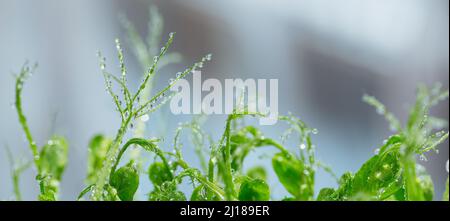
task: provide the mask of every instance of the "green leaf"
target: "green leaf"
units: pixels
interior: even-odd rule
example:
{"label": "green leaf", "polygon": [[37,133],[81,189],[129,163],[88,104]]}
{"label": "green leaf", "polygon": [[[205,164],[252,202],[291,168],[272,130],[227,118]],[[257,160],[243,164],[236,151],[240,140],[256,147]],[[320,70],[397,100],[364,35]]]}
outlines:
{"label": "green leaf", "polygon": [[44,176],[38,175],[35,179],[39,182],[40,192],[40,193],[38,197],[38,200],[43,201],[56,201],[59,187],[59,181],[55,179],[48,175]]}
{"label": "green leaf", "polygon": [[67,164],[68,158],[68,145],[66,140],[62,137],[53,137],[43,148],[40,154],[40,170],[42,174],[47,175],[52,177],[50,178],[60,181],[63,173]]}
{"label": "green leaf", "polygon": [[220,197],[215,194],[215,193],[211,191],[202,184],[202,185],[197,186],[193,191],[190,200],[193,201],[220,201]]}
{"label": "green leaf", "polygon": [[244,144],[249,142],[249,139],[244,135],[246,134],[239,133],[237,134],[233,134],[230,139],[231,143],[232,141],[232,146],[233,144],[235,145]]}
{"label": "green leaf", "polygon": [[338,190],[336,192],[336,199],[340,201],[344,200],[348,200],[352,193],[353,189],[353,182],[354,176],[349,172],[345,173],[344,173],[339,180],[339,184],[340,186]]}
{"label": "green leaf", "polygon": [[276,174],[279,180],[283,185],[289,193],[290,193],[294,196],[299,200],[310,200],[313,196],[314,180],[311,173],[311,170],[305,166],[302,162],[291,155],[286,153],[278,153],[273,157],[272,162],[273,167]]}
{"label": "green leaf", "polygon": [[133,162],[129,162],[126,166],[122,167],[113,173],[111,177],[110,184],[110,185],[116,189],[119,197],[122,201],[129,201],[133,200],[134,195],[138,188],[139,184],[139,175],[137,170],[133,164]]}
{"label": "green leaf", "polygon": [[171,181],[173,178],[169,168],[163,163],[161,162],[156,162],[149,166],[148,172],[149,178],[151,181],[155,186],[159,186],[163,184],[164,182]]}
{"label": "green leaf", "polygon": [[186,197],[184,193],[178,190],[175,182],[166,182],[159,186],[155,186],[155,188],[149,195],[149,200],[152,201],[186,201]]}
{"label": "green leaf", "polygon": [[119,201],[123,200],[119,197],[118,192],[115,188],[110,185],[106,184],[108,185],[105,185],[104,190],[102,193],[102,194],[104,201]]}
{"label": "green leaf", "polygon": [[102,135],[95,135],[97,136],[93,137],[89,143],[89,147],[88,166],[88,173],[86,181],[89,184],[93,184],[96,182],[97,178],[97,174],[99,170],[103,167],[103,163],[106,157],[106,154],[112,142],[112,140]]}
{"label": "green leaf", "polygon": [[416,183],[417,181],[419,188],[420,186],[420,192],[422,193],[424,201],[432,201],[434,196],[434,185],[430,175],[426,172],[426,169],[422,166],[418,164],[417,163],[416,170],[417,176]]}
{"label": "green leaf", "polygon": [[406,201],[407,199],[406,195],[406,191],[403,185],[392,197],[396,200],[399,201]]}
{"label": "green leaf", "polygon": [[267,173],[264,167],[258,166],[252,168],[247,171],[247,176],[253,179],[260,179],[265,181],[266,179],[267,181]]}
{"label": "green leaf", "polygon": [[388,187],[387,187],[379,194],[378,199],[378,200],[395,201],[393,200],[400,201],[405,201],[405,194],[404,183],[402,177],[399,177],[401,178],[397,180],[388,185]]}
{"label": "green leaf", "polygon": [[245,158],[252,149],[255,148],[257,144],[255,142],[256,138],[255,137],[259,132],[256,128],[248,126],[241,129],[230,136],[230,152],[232,155],[232,160],[231,165],[232,169],[236,171],[240,171]]}
{"label": "green leaf", "polygon": [[317,198],[317,201],[334,201],[336,200],[335,196],[336,191],[332,188],[325,188],[321,190],[320,190],[319,194]]}
{"label": "green leaf", "polygon": [[270,200],[270,192],[269,187],[266,183],[265,181],[258,179],[247,179],[245,180],[244,180],[240,187],[239,195],[238,199],[241,201],[266,201]]}
{"label": "green leaf", "polygon": [[190,199],[192,201],[206,201],[208,200],[206,195],[204,186],[202,185],[200,185],[194,189]]}
{"label": "green leaf", "polygon": [[393,183],[400,177],[400,168],[399,157],[397,152],[391,152],[383,154],[374,156],[362,166],[360,170],[355,174],[353,181],[353,186],[352,195],[363,194],[371,196],[377,198]]}

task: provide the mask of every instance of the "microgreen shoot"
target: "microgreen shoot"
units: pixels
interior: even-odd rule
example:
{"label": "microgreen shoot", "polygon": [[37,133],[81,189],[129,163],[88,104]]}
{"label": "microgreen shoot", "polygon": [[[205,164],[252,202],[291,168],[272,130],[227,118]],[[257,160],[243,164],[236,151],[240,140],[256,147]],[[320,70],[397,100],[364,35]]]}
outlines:
{"label": "microgreen shoot", "polygon": [[[318,160],[312,137],[319,132],[291,114],[278,118],[289,126],[279,140],[265,136],[258,127],[244,123],[246,118],[262,118],[264,114],[257,112],[249,112],[247,107],[241,104],[226,119],[223,133],[217,140],[203,128],[201,118],[194,118],[191,122],[180,123],[174,134],[173,144],[163,149],[161,139],[145,137],[144,130],[150,114],[162,107],[173,96],[168,92],[176,82],[202,67],[212,58],[208,55],[175,76],[163,90],[153,93],[153,85],[161,67],[180,60],[179,53],[168,53],[176,34],[171,32],[163,47],[159,49],[163,26],[161,17],[155,8],[150,8],[152,19],[146,41],[141,38],[133,25],[123,16],[122,21],[140,64],[145,71],[142,81],[133,93],[127,79],[128,70],[124,61],[124,54],[120,40],[115,40],[121,75],[117,76],[107,71],[105,57],[98,53],[100,67],[106,86],[106,92],[110,95],[121,120],[116,135],[112,138],[97,134],[90,142],[86,186],[76,199],[81,200],[90,193],[90,200],[121,201],[133,200],[140,183],[140,163],[143,157],[137,151],[124,166],[120,166],[125,154],[131,147],[151,153],[155,156],[148,166],[148,178],[153,186],[148,195],[148,200],[157,201],[208,201],[227,200],[256,201],[277,200],[271,197],[271,188],[268,184],[270,179],[265,167],[258,165],[244,172],[246,158],[256,149],[270,147],[277,152],[271,157],[272,169],[281,185],[289,194],[284,200],[306,201],[383,200],[417,201],[434,199],[434,185],[425,168],[418,164],[416,158],[426,159],[426,154],[438,150],[439,145],[448,139],[449,133],[443,130],[447,124],[445,120],[429,116],[430,108],[447,98],[449,94],[439,84],[431,89],[419,86],[416,102],[411,109],[407,122],[403,125],[376,97],[365,95],[363,101],[376,108],[377,112],[385,117],[394,134],[387,139],[373,156],[354,173],[346,172],[338,180],[338,188],[324,188],[317,193],[315,187],[317,170],[321,169],[335,177],[331,168]],[[64,137],[54,135],[40,149],[34,140],[22,107],[22,91],[25,80],[37,67],[25,64],[16,79],[15,92],[15,105],[19,119],[33,157],[30,163],[16,165],[9,151],[14,191],[17,200],[21,200],[19,185],[19,176],[32,163],[37,171],[36,178],[40,188],[39,200],[57,200],[59,188],[68,159],[68,144]],[[184,158],[182,148],[186,145],[181,141],[185,130],[191,131],[191,143],[200,163],[200,169],[193,166]],[[193,186],[191,197],[179,190],[178,186],[186,181]],[[127,139],[127,131],[134,126],[134,122],[138,124],[131,138]],[[287,140],[297,136],[296,146],[289,146]],[[448,200],[448,180],[443,200]],[[238,103],[244,102],[243,93]]]}
{"label": "microgreen shoot", "polygon": [[[127,73],[124,62],[122,48],[119,40],[116,38],[116,45],[121,71],[121,77],[119,78],[106,71],[106,60],[99,51],[98,55],[100,59],[100,67],[104,77],[107,91],[112,97],[117,110],[121,118],[121,125],[107,152],[103,166],[98,175],[92,195],[92,200],[101,200],[103,195],[103,190],[109,179],[109,175],[112,171],[112,168],[118,160],[119,149],[125,134],[134,120],[154,111],[168,100],[166,96],[171,87],[179,80],[183,78],[188,74],[204,66],[204,63],[210,60],[210,56],[206,56],[199,61],[176,76],[176,77],[167,87],[156,93],[151,99],[141,101],[141,96],[147,86],[149,81],[156,73],[159,62],[167,52],[173,41],[175,33],[170,33],[167,41],[160,51],[158,55],[153,58],[153,63],[147,72],[137,90],[133,95],[128,88],[126,78]],[[117,83],[122,93],[121,97],[115,94],[113,89],[112,80]]]}
{"label": "microgreen shoot", "polygon": [[22,93],[25,80],[33,73],[37,66],[38,65],[29,66],[26,62],[16,78],[15,93],[16,91],[15,100],[15,105],[19,120],[26,137],[30,149],[32,153],[34,165],[37,171],[36,181],[38,181],[40,189],[39,200],[52,201],[57,199],[59,188],[59,184],[62,178],[63,173],[67,164],[68,152],[68,145],[64,137],[58,136],[53,136],[40,150],[34,140],[22,107]]}

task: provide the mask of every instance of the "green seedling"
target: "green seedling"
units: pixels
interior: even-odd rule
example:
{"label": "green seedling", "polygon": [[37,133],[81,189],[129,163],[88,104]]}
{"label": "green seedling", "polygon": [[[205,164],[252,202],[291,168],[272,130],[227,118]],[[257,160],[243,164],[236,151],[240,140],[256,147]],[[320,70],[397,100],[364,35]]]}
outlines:
{"label": "green seedling", "polygon": [[[289,126],[279,140],[265,136],[259,128],[245,123],[245,119],[266,117],[263,113],[251,112],[243,105],[236,108],[226,119],[222,135],[217,139],[202,129],[203,118],[197,116],[190,122],[180,123],[173,136],[173,143],[164,148],[161,139],[147,138],[144,133],[146,124],[151,114],[163,106],[173,96],[168,92],[174,84],[192,72],[201,68],[211,59],[211,55],[206,56],[183,71],[178,73],[170,83],[160,91],[153,92],[153,85],[161,67],[179,60],[179,53],[167,53],[176,35],[171,33],[163,47],[159,49],[162,30],[162,21],[156,9],[151,9],[152,21],[149,26],[152,32],[144,42],[134,27],[124,17],[122,20],[141,66],[146,70],[142,81],[133,93],[127,82],[128,72],[124,62],[124,55],[120,41],[116,39],[116,45],[121,73],[118,77],[107,71],[105,58],[99,52],[100,66],[106,86],[121,120],[116,134],[112,138],[102,135],[95,135],[88,145],[89,153],[86,186],[76,199],[81,200],[89,194],[91,200],[118,201],[133,201],[139,187],[148,191],[148,201],[213,201],[228,200],[255,201],[278,200],[311,201],[382,200],[415,201],[436,199],[433,182],[427,172],[417,161],[426,159],[426,155],[438,150],[439,145],[448,139],[449,132],[442,130],[447,126],[444,120],[429,116],[430,108],[448,97],[448,91],[444,91],[439,85],[431,89],[420,85],[415,105],[411,109],[408,120],[403,124],[376,98],[365,95],[362,100],[376,108],[377,112],[386,118],[394,134],[387,139],[370,159],[356,172],[346,172],[338,180],[338,188],[325,188],[317,192],[315,186],[317,170],[321,169],[335,177],[330,167],[317,160],[312,137],[319,132],[292,115],[280,116],[279,120]],[[22,108],[22,90],[25,79],[36,69],[25,64],[16,80],[16,109],[33,158],[32,163],[37,172],[37,179],[40,189],[39,200],[58,200],[59,182],[63,177],[68,157],[68,143],[63,137],[55,135],[40,149],[34,140]],[[276,151],[271,157],[271,168],[264,168],[259,164],[245,171],[247,159],[256,149],[271,148]],[[26,166],[17,166],[12,172],[16,200],[21,200],[18,182],[19,176]],[[186,147],[195,152],[200,166],[196,167],[185,159],[182,149]],[[284,187],[288,196],[271,196],[272,179],[277,179],[279,187]],[[148,163],[146,176],[152,182],[151,186],[139,186],[140,176],[144,174],[140,169],[143,163]],[[190,195],[180,190],[179,185],[187,183],[193,190]],[[183,131],[190,131],[190,142],[181,143]],[[286,141],[295,137],[295,146],[287,145]],[[139,151],[151,153],[150,159],[145,158]],[[448,181],[443,200],[448,200]],[[132,130],[132,138],[127,138],[128,130]],[[268,175],[269,169],[274,173],[274,178]],[[123,157],[131,151],[130,158]]]}
{"label": "green seedling", "polygon": [[15,105],[21,126],[25,133],[26,139],[29,145],[29,147],[32,153],[34,165],[37,171],[36,179],[39,183],[40,193],[38,197],[39,200],[52,201],[57,199],[59,188],[59,184],[62,178],[63,173],[67,164],[68,154],[68,145],[65,138],[60,136],[55,136],[49,140],[42,148],[39,148],[34,140],[26,119],[22,106],[22,93],[25,80],[33,73],[37,65],[31,67],[25,64],[16,78],[15,93],[16,91],[15,100]]}

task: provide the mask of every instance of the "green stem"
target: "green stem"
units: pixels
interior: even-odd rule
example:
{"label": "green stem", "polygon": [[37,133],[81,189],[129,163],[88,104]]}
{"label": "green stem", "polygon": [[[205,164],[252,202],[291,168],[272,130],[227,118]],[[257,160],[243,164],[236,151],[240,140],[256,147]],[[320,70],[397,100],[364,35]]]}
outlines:
{"label": "green stem", "polygon": [[416,178],[416,168],[415,155],[413,154],[406,154],[406,155],[402,157],[402,162],[404,170],[404,174],[406,189],[407,200],[410,201],[423,201],[424,199],[417,185]]}
{"label": "green stem", "polygon": [[[195,179],[201,183],[221,198],[223,199],[226,194],[222,189],[215,184],[204,177],[202,176],[200,176],[196,173],[187,173],[187,176],[189,176]],[[186,162],[182,159],[177,159],[178,163],[183,169],[185,173],[193,168],[189,167],[188,163]]]}
{"label": "green stem", "polygon": [[231,122],[234,118],[234,115],[230,115],[227,120],[226,125],[224,136],[222,140],[225,140],[225,145],[222,153],[225,165],[224,164],[225,167],[223,173],[223,177],[225,185],[225,192],[226,200],[231,200],[234,198],[235,192],[235,188],[232,175],[231,156],[231,138],[230,134],[231,126]]}
{"label": "green stem", "polygon": [[19,185],[19,178],[18,174],[14,174],[13,177],[13,183],[14,193],[17,201],[21,201],[22,199],[20,190]]}
{"label": "green stem", "polygon": [[208,169],[208,179],[210,182],[214,182],[214,168],[215,166],[213,161],[213,157],[209,160]]}
{"label": "green stem", "polygon": [[[141,138],[134,138],[130,140],[120,149],[120,150],[117,158],[111,170],[110,175],[110,176],[115,172],[118,165],[123,155],[129,147],[133,145],[140,146],[144,147],[145,144],[142,142],[152,142]],[[163,162],[163,163],[166,167],[170,173],[171,177],[173,177],[173,175],[171,171],[170,166],[166,158],[163,153],[160,149],[154,149],[144,148],[155,153]]]}
{"label": "green stem", "polygon": [[119,147],[126,132],[129,124],[132,118],[132,114],[125,120],[127,121],[123,122],[120,128],[117,133],[116,137],[110,146],[106,155],[106,160],[105,158],[104,164],[99,174],[94,190],[92,194],[92,199],[95,200],[101,200],[102,198],[104,186],[108,183],[110,174],[112,169],[112,166],[116,163],[117,159],[116,157],[118,153],[119,149]]}
{"label": "green stem", "polygon": [[[16,98],[15,104],[19,119],[19,121],[25,133],[30,148],[32,152],[34,163],[38,172],[39,176],[41,173],[40,168],[40,164],[39,153],[38,148],[33,138],[28,125],[27,120],[23,112],[22,106],[21,93],[23,85],[23,78],[19,77],[16,82],[16,94],[15,98]],[[24,71],[23,69],[22,72]]]}
{"label": "green stem", "polygon": [[[145,87],[143,91],[139,102],[141,106],[145,103],[142,101],[145,101],[149,99],[153,86],[153,82],[156,75],[148,82],[147,87]],[[144,137],[144,135],[146,128],[146,122],[139,120],[136,124],[136,128],[134,131],[134,137]],[[137,162],[140,162],[140,151],[142,151],[138,148],[134,148],[136,149],[130,150],[132,151],[130,155],[131,159]]]}

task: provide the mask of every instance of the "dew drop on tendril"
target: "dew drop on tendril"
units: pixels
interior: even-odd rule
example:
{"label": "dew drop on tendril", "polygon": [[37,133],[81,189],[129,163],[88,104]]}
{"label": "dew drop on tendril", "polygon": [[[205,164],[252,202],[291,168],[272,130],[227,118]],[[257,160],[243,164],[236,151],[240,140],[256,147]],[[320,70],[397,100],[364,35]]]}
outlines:
{"label": "dew drop on tendril", "polygon": [[143,122],[147,122],[149,120],[149,116],[150,115],[146,114],[142,116],[141,115],[140,120]]}
{"label": "dew drop on tendril", "polygon": [[302,144],[299,146],[301,150],[302,150],[306,149],[306,145],[304,144]]}

